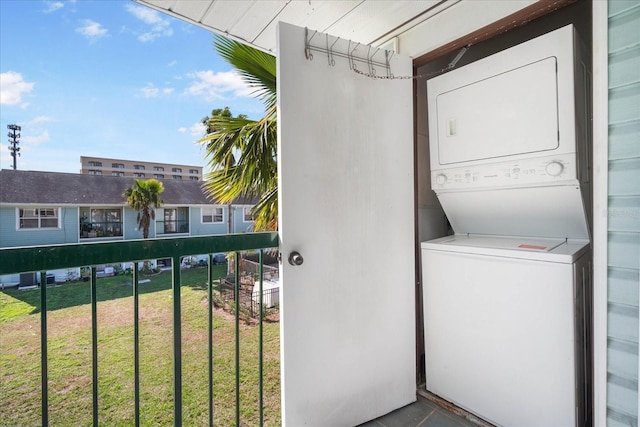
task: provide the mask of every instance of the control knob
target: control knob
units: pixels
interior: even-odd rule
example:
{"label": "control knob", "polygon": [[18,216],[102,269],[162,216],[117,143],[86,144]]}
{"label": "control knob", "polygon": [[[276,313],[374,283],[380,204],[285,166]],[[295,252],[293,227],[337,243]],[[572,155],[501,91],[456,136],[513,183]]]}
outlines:
{"label": "control knob", "polygon": [[564,167],[561,162],[555,161],[551,161],[553,162],[548,163],[545,168],[546,173],[551,176],[559,176],[563,171]]}
{"label": "control knob", "polygon": [[441,185],[445,184],[447,180],[447,179],[446,175],[442,174],[438,174],[436,177],[436,184]]}

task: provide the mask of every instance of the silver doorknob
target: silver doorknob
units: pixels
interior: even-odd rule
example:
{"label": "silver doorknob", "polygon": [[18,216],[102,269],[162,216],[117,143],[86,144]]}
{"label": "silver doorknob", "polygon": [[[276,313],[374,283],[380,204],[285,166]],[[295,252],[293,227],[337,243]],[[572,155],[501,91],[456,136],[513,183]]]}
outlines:
{"label": "silver doorknob", "polygon": [[299,266],[303,264],[304,260],[300,253],[296,251],[294,251],[289,254],[288,261],[290,265],[295,266]]}

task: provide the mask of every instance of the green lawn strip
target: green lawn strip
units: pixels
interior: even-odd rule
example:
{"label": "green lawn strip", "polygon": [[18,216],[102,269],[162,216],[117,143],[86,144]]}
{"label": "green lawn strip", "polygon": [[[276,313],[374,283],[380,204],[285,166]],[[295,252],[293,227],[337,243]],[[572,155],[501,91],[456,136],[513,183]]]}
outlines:
{"label": "green lawn strip", "polygon": [[[48,288],[48,305],[56,307],[48,313],[49,356],[50,425],[90,425],[92,411],[90,287],[86,281]],[[0,337],[0,393],[5,403],[0,406],[0,426],[19,425],[38,425],[40,421],[40,357],[39,290],[23,291],[8,291],[0,292],[0,319],[2,330]],[[131,425],[133,417],[133,306],[131,275],[98,279],[99,423],[106,425]],[[140,284],[141,425],[173,425],[173,339],[171,273],[151,277],[151,282]],[[182,324],[182,348],[183,420],[186,425],[205,425],[208,419],[208,364],[206,268],[183,271],[181,292]],[[214,313],[214,382],[215,424],[231,425],[235,422],[234,355],[235,338],[233,317],[218,310]],[[241,323],[241,403],[242,425],[255,425],[258,418],[258,354],[258,326]],[[265,425],[280,425],[279,366],[279,324],[266,322],[264,329],[265,345]],[[217,275],[223,275],[227,271],[220,265]]]}

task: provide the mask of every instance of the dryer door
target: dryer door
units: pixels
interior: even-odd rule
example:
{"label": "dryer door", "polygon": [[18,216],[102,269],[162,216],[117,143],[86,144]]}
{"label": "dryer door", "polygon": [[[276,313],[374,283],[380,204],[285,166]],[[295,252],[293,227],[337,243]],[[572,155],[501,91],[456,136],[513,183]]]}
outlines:
{"label": "dryer door", "polygon": [[451,165],[462,162],[487,159],[498,159],[519,154],[538,153],[556,149],[559,145],[558,98],[555,57],[549,57],[449,91],[436,96],[438,160],[440,165]]}

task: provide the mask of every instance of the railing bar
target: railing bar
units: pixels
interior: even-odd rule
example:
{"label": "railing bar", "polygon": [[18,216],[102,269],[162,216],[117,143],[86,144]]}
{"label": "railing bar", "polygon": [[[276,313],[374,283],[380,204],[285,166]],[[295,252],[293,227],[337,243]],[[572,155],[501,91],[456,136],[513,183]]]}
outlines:
{"label": "railing bar", "polygon": [[275,231],[265,233],[250,233],[209,236],[131,240],[55,245],[51,245],[31,247],[22,247],[0,248],[0,275],[11,274],[22,271],[52,270],[77,267],[79,258],[86,265],[98,265],[116,263],[126,260],[137,260],[165,258],[178,251],[183,256],[207,253],[228,252],[274,247],[278,246],[278,235]]}
{"label": "railing bar", "polygon": [[209,405],[209,427],[213,427],[214,408],[213,405],[213,348],[213,276],[213,254],[209,254],[208,265],[208,369]]}
{"label": "railing bar", "polygon": [[134,312],[133,316],[134,324],[134,423],[135,427],[140,427],[140,359],[139,330],[139,262],[133,262],[132,280],[133,294]]}
{"label": "railing bar", "polygon": [[93,417],[93,426],[97,427],[99,419],[98,414],[98,336],[97,327],[98,323],[97,314],[97,271],[95,266],[91,266],[91,276],[90,280],[92,327],[92,383]]}
{"label": "railing bar", "polygon": [[41,271],[40,275],[41,319],[41,388],[42,400],[41,404],[42,412],[42,426],[48,426],[49,422],[48,411],[48,367],[47,334],[47,286],[46,271]]}
{"label": "railing bar", "polygon": [[[264,251],[260,248],[259,255],[259,425],[263,427],[263,353],[263,307],[264,303],[263,296],[263,276],[264,272],[263,255]],[[274,295],[270,295],[271,299]]]}
{"label": "railing bar", "polygon": [[182,425],[182,368],[181,345],[181,297],[180,260],[180,256],[172,256],[172,263],[173,310],[174,348],[174,426],[179,427]]}
{"label": "railing bar", "polygon": [[235,253],[234,286],[235,308],[235,398],[236,426],[240,427],[240,330],[239,326],[240,304],[240,253],[236,251]]}

